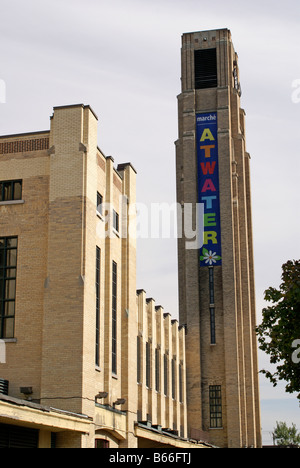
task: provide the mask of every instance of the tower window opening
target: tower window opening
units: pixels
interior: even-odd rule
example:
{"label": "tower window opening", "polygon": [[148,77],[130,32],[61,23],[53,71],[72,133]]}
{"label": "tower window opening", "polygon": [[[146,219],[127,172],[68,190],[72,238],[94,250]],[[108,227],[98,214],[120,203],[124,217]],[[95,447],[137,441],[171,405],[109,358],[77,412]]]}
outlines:
{"label": "tower window opening", "polygon": [[195,72],[195,89],[199,89],[214,88],[218,86],[217,77],[217,59],[216,48],[212,49],[195,50],[194,56]]}

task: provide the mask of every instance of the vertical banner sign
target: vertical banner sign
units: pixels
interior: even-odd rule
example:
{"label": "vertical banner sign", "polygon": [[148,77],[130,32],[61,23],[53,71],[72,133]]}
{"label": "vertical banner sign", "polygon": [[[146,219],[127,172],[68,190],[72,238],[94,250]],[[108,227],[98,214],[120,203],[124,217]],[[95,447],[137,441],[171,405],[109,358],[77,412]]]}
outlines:
{"label": "vertical banner sign", "polygon": [[204,240],[202,249],[200,249],[200,267],[214,266],[222,265],[221,239],[220,212],[219,175],[218,152],[218,131],[217,112],[205,114],[196,114],[197,146],[198,172],[198,191],[199,203],[204,204]]}

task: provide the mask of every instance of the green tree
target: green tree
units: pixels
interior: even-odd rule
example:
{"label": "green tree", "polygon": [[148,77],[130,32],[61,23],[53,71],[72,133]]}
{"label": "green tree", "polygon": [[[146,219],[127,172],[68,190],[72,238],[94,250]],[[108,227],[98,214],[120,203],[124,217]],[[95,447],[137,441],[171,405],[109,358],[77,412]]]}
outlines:
{"label": "green tree", "polygon": [[289,393],[299,392],[298,397],[300,401],[300,291],[300,260],[288,261],[288,262],[282,266],[282,282],[278,290],[271,286],[265,293],[265,300],[273,304],[263,310],[263,320],[261,325],[257,329],[259,347],[270,356],[270,363],[276,365],[276,371],[272,373],[266,369],[261,371],[276,387],[280,379],[287,383],[286,390]]}
{"label": "green tree", "polygon": [[300,444],[300,435],[297,430],[296,425],[292,423],[292,427],[288,427],[286,423],[284,422],[276,422],[277,425],[273,433],[273,437],[275,442],[276,440],[276,445],[285,446],[299,446]]}

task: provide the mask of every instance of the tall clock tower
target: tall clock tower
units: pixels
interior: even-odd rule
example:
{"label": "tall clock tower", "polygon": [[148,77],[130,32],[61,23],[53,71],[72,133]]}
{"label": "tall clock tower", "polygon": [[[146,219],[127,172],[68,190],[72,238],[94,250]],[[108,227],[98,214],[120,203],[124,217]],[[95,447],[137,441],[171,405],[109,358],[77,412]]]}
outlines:
{"label": "tall clock tower", "polygon": [[188,203],[201,204],[204,215],[203,246],[199,249],[187,249],[186,238],[178,239],[180,322],[187,327],[187,384],[189,436],[193,438],[204,439],[220,447],[261,447],[261,438],[257,346],[255,329],[256,323],[252,230],[250,172],[250,156],[246,150],[245,133],[245,111],[240,107],[241,93],[238,62],[229,29],[189,33],[182,35],[182,91],[178,98],[179,128],[179,138],[176,145],[177,199],[183,208]]}

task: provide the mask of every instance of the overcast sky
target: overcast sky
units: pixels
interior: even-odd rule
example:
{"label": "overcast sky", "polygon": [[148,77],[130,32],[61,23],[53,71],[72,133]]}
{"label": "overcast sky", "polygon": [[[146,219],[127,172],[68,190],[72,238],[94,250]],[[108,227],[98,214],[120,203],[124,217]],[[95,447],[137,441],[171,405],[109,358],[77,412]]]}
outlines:
{"label": "overcast sky", "polygon": [[[280,285],[281,264],[290,259],[300,259],[299,234],[299,159],[300,137],[299,125],[300,103],[293,102],[300,94],[291,86],[298,78],[300,87],[300,0],[287,0],[283,3],[268,0],[244,2],[234,0],[207,2],[199,0],[1,0],[0,80],[6,83],[6,103],[0,103],[0,135],[49,129],[49,119],[54,106],[80,103],[89,104],[100,118],[98,143],[103,152],[114,157],[116,164],[131,161],[138,173],[138,202],[176,202],[174,142],[177,138],[177,96],[180,92],[180,58],[181,36],[184,32],[222,28],[230,28],[239,60],[242,90],[242,105],[246,111],[247,149],[252,156],[251,167],[257,304],[258,322],[264,305],[263,293],[268,287]],[[142,288],[175,317],[178,313],[177,274],[177,249],[175,240],[144,240],[138,242],[138,288]],[[272,442],[268,436],[278,419],[296,423],[300,430],[300,411],[295,396],[285,395],[284,388],[274,389],[262,377],[261,386],[263,435],[265,442]],[[260,367],[267,365],[268,359],[260,354]]]}

